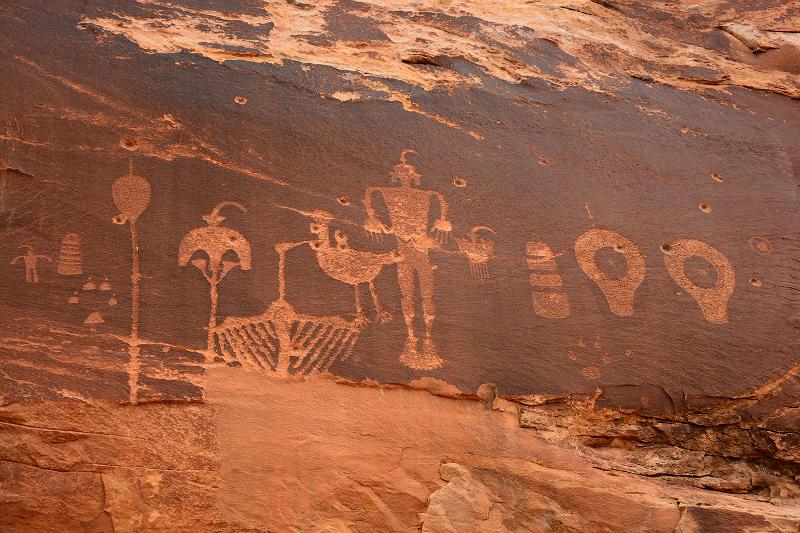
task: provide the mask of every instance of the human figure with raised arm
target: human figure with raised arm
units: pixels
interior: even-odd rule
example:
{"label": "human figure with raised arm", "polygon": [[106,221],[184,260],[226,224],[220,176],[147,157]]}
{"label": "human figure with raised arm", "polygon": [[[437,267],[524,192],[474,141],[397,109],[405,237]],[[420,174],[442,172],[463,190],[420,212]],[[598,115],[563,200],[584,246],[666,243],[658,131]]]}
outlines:
{"label": "human figure with raised arm", "polygon": [[33,247],[24,243],[17,248],[26,248],[25,254],[13,258],[11,262],[12,264],[16,264],[21,259],[23,260],[25,267],[25,275],[27,283],[39,283],[40,281],[38,266],[39,260],[44,259],[52,263],[52,259],[48,256],[39,254],[36,254]]}
{"label": "human figure with raised arm", "polygon": [[[429,250],[440,247],[448,238],[453,226],[447,219],[448,204],[441,193],[420,188],[421,176],[416,167],[407,161],[407,155],[416,151],[405,148],[401,153],[400,162],[394,166],[390,174],[393,186],[368,188],[365,194],[364,203],[367,213],[363,228],[374,238],[379,239],[382,234],[394,234],[397,244],[397,250],[402,258],[397,264],[398,280],[401,293],[401,304],[407,330],[407,339],[400,358],[402,363],[413,369],[428,370],[443,366],[432,338],[432,325],[435,315],[433,299],[435,266],[429,259]],[[421,353],[414,327],[415,307],[415,277],[419,280],[425,331]],[[389,212],[389,226],[385,225],[376,215],[372,202],[376,193],[382,196]],[[429,230],[430,211],[434,199],[439,201],[439,216]]]}

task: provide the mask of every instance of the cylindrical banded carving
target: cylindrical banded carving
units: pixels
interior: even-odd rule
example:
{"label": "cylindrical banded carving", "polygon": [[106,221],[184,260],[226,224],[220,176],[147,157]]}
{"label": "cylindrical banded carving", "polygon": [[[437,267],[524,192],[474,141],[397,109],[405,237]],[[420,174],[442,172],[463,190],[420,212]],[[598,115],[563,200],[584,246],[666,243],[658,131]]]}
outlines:
{"label": "cylindrical banded carving", "polygon": [[568,296],[563,290],[563,280],[557,270],[557,265],[554,254],[547,244],[535,237],[526,246],[526,261],[530,270],[530,283],[532,290],[532,300],[535,313],[539,316],[547,318],[564,318],[570,316],[571,310]]}

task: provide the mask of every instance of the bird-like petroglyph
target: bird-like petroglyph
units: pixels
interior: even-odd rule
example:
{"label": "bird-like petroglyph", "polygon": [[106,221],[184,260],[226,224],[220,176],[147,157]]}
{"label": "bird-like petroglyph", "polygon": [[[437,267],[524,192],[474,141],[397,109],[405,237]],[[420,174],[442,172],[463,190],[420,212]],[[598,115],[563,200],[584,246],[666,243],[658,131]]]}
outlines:
{"label": "bird-like petroglyph", "polygon": [[334,217],[331,213],[320,210],[311,212],[280,206],[311,218],[309,229],[317,239],[307,242],[314,251],[320,268],[331,278],[353,286],[356,316],[357,321],[366,319],[361,302],[360,289],[361,284],[367,284],[374,304],[376,319],[383,324],[391,319],[391,314],[382,308],[374,285],[374,280],[385,266],[403,260],[403,256],[399,252],[377,253],[353,249],[349,246],[347,235],[339,229],[334,232],[335,245],[330,242],[330,224]]}

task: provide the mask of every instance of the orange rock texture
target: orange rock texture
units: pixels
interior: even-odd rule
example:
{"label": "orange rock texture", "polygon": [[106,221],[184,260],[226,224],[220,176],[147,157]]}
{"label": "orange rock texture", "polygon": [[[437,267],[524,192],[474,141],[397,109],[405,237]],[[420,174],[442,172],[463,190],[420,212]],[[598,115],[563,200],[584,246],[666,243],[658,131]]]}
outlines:
{"label": "orange rock texture", "polygon": [[800,201],[800,4],[786,1],[492,0],[110,0],[102,2],[11,0],[0,4],[0,507],[2,532],[411,532],[442,533],[651,531],[656,532],[800,532]]}

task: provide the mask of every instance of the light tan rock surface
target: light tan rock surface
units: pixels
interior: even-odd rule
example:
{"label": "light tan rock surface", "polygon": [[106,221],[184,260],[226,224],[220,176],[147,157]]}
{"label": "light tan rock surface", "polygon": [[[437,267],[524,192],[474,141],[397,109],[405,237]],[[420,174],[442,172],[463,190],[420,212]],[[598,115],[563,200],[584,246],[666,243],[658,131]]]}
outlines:
{"label": "light tan rock surface", "polygon": [[[453,399],[403,387],[385,388],[338,383],[322,377],[303,382],[279,380],[241,369],[217,368],[208,371],[207,397],[202,404],[87,405],[79,402],[45,401],[2,408],[3,530],[114,531],[385,531],[467,532],[521,531],[709,531],[728,523],[732,531],[794,531],[800,524],[796,492],[781,490],[734,494],[723,487],[699,488],[693,479],[699,474],[690,461],[702,458],[678,447],[653,449],[616,448],[614,461],[605,453],[569,441],[546,440],[535,430],[521,428],[516,413],[494,409],[476,399]],[[637,460],[658,471],[635,470],[623,465]],[[742,466],[741,475],[754,477],[759,474]],[[671,453],[674,463],[662,460]]]}

